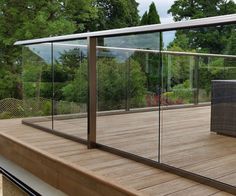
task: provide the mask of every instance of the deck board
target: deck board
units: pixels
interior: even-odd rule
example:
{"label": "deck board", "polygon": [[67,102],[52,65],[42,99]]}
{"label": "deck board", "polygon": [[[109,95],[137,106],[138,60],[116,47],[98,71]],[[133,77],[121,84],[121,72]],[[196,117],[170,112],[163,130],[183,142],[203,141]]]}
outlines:
{"label": "deck board", "polygon": [[[147,195],[191,195],[191,191],[196,195],[228,195],[223,192],[157,169],[96,149],[88,150],[85,145],[74,142],[21,124],[21,119],[15,120],[3,120],[0,124],[0,131],[18,139],[28,144],[59,157],[70,163],[84,167],[102,176],[109,178],[122,184],[125,186],[134,188]],[[167,111],[163,116],[169,115],[170,119],[162,131],[162,161],[166,163],[216,179],[235,185],[236,181],[236,143],[234,138],[213,134],[209,132],[209,122],[204,118],[209,118],[209,107],[200,108],[171,111]],[[100,117],[98,124],[100,132],[98,134],[98,142],[133,153],[156,160],[157,156],[157,127],[156,116],[157,112],[146,112],[144,113],[136,113],[125,115],[117,115],[107,116]],[[78,126],[82,123],[83,119],[72,119],[60,123],[60,129],[67,132],[70,128],[72,133],[77,136],[86,135],[86,132]],[[47,126],[49,122],[43,122],[41,125]],[[191,122],[190,119],[195,120]]]}
{"label": "deck board", "polygon": [[[165,110],[161,112],[162,123],[161,136],[161,161],[170,165],[184,169],[208,177],[215,179],[228,179],[222,177],[232,174],[236,171],[236,138],[216,134],[210,132],[210,106],[190,108],[181,109]],[[141,156],[150,159],[157,160],[158,146],[158,111],[137,113],[103,116],[97,117],[97,141],[102,144]],[[59,131],[78,137],[85,138],[86,134],[86,119],[79,119],[57,120],[54,127]],[[49,127],[52,122],[39,122],[38,125]]]}

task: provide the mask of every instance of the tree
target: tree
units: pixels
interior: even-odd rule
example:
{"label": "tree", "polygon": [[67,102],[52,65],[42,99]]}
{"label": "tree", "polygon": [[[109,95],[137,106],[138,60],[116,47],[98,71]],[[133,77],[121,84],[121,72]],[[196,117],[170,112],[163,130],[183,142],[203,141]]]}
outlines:
{"label": "tree", "polygon": [[[97,77],[98,85],[97,89],[98,99],[98,104],[99,110],[121,109],[125,107],[126,94],[128,91],[129,95],[128,96],[130,100],[133,107],[136,107],[144,104],[144,100],[146,92],[145,83],[146,78],[144,74],[141,69],[141,66],[135,61],[131,59],[129,60],[130,66],[129,74],[126,78],[127,73],[127,62],[121,63],[115,59],[110,57],[100,57],[97,62]],[[68,83],[62,90],[64,98],[67,101],[81,103],[87,103],[88,95],[87,93],[88,89],[88,83],[87,79],[88,75],[87,63],[85,60],[80,66],[76,72],[74,80]]]}
{"label": "tree", "polygon": [[[62,9],[63,1],[50,1],[42,0],[38,1],[34,0],[18,0],[1,0],[0,3],[0,50],[2,54],[0,61],[0,66],[14,75],[14,77],[19,78],[19,74],[21,71],[20,60],[21,51],[20,47],[13,46],[13,44],[16,40],[29,39],[40,37],[63,34],[66,33],[71,33],[75,31],[76,27],[73,21],[67,19],[65,11]],[[20,86],[20,83],[15,84],[7,87],[6,91],[11,91],[16,92],[15,94],[16,98],[20,98],[22,95],[17,86]],[[16,81],[20,82],[20,78]]]}
{"label": "tree", "polygon": [[[13,85],[2,85],[1,89],[7,93],[2,93],[2,95],[8,95],[17,98],[22,98],[22,93],[20,88],[21,84],[19,76],[21,69],[20,63],[21,61],[21,48],[13,46],[13,43],[18,40],[28,39],[51,36],[86,31],[89,27],[89,22],[98,18],[97,13],[97,8],[93,6],[94,0],[53,0],[49,1],[43,0],[38,1],[34,0],[0,0],[0,49],[1,53],[0,58],[0,67],[1,65],[0,75],[4,75],[4,73],[8,73],[8,79],[12,79],[11,84]],[[1,77],[0,82],[4,84],[3,77]]]}
{"label": "tree", "polygon": [[148,19],[148,24],[159,24],[160,22],[160,18],[158,13],[154,2],[152,2],[149,8]]}
{"label": "tree", "polygon": [[236,55],[236,29],[233,29],[231,33],[231,35],[227,44],[225,51],[226,54],[232,55]]}
{"label": "tree", "polygon": [[97,0],[66,0],[68,1],[63,0],[65,1],[65,9],[67,16],[68,19],[76,23],[76,30],[72,33],[79,33],[84,32],[97,30],[97,21],[99,21],[98,10],[96,3],[97,5]]}
{"label": "tree", "polygon": [[158,24],[162,23],[160,21],[160,17],[157,11],[156,6],[154,2],[152,2],[149,7],[149,11],[148,12],[146,11],[142,17],[140,24],[143,25]]}
{"label": "tree", "polygon": [[[233,42],[232,37],[235,30],[235,26],[231,25],[225,25],[223,26],[220,25],[212,27],[206,27],[191,29],[180,30],[176,31],[176,36],[173,42],[168,46],[168,50],[182,51],[195,52],[223,54],[230,54],[229,51],[233,51]],[[215,16],[227,14],[232,14],[236,12],[236,5],[233,1],[229,0],[214,0],[210,1],[202,0],[176,0],[168,12],[172,14],[175,21],[187,20],[192,19]],[[217,58],[205,57],[206,58],[201,57],[199,60],[198,77],[198,87],[200,90],[200,100],[209,101],[211,89],[211,80],[218,79],[231,79],[236,77],[232,74],[230,74],[234,72],[233,69],[229,69],[229,66],[235,66],[234,60],[230,59]],[[171,74],[175,78],[181,77],[189,73],[184,74],[180,72],[182,71],[175,68],[179,67],[184,70],[188,71],[188,67],[181,61],[177,57],[175,62],[180,66],[172,66]],[[176,80],[177,85],[185,81]],[[184,80],[187,81],[187,77],[183,77]],[[184,58],[187,59],[186,55]]]}
{"label": "tree", "polygon": [[[225,59],[224,60],[224,64],[226,68],[227,66],[227,78],[230,79],[235,79],[236,77],[235,69],[236,67],[236,62],[235,58],[227,58]],[[224,53],[230,55],[236,55],[236,29],[234,29],[233,31],[232,29],[231,37],[229,39],[225,50]]]}
{"label": "tree", "polygon": [[[184,34],[188,41],[188,48],[193,49],[195,49],[200,52],[215,53],[223,53],[226,48],[226,42],[231,35],[232,29],[236,28],[232,26],[218,26],[214,27],[200,28],[188,30],[178,30],[176,34],[176,38],[173,42],[181,42],[177,39],[182,39]],[[215,0],[211,1],[201,0],[178,0],[174,2],[174,3],[168,11],[168,13],[171,13],[175,21],[187,20],[192,19],[229,14],[236,13],[236,4],[231,0],[227,1],[223,0]],[[181,49],[186,50],[187,48],[183,48]]]}
{"label": "tree", "polygon": [[124,0],[96,0],[95,4],[98,9],[98,19],[93,22],[92,23],[93,28],[88,30],[101,30],[118,28],[136,26],[139,24],[138,5],[138,3],[134,0],[128,0],[130,1]]}
{"label": "tree", "polygon": [[176,0],[169,10],[168,9],[168,13],[171,13],[174,18],[175,21],[187,20],[192,19],[207,17],[223,15],[228,14],[234,14],[236,11],[236,5],[233,0]]}
{"label": "tree", "polygon": [[140,25],[144,25],[148,24],[148,12],[146,11],[143,15],[140,22]]}
{"label": "tree", "polygon": [[[138,62],[146,66],[147,67],[143,70],[146,74],[147,78],[147,90],[155,94],[156,92],[157,94],[157,87],[159,83],[160,85],[159,68],[160,70],[159,61],[160,56],[156,54],[146,53],[147,54],[143,53],[144,54],[136,53],[138,54],[134,54],[134,58],[138,60]],[[152,2],[149,7],[148,13],[147,10],[142,17],[140,24],[142,25],[159,24],[160,24],[160,18],[156,8],[156,6],[154,2]],[[152,42],[157,45],[153,48],[155,49],[159,48],[160,44],[161,42],[162,44],[162,34],[156,33],[155,34],[149,35],[149,37],[153,37]],[[157,42],[155,41],[158,40]]]}

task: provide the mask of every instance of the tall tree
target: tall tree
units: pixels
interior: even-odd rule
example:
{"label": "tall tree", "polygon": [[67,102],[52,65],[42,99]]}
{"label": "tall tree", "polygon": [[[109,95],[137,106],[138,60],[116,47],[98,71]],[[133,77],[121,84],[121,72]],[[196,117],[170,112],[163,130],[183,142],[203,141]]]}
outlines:
{"label": "tall tree", "polygon": [[147,10],[143,15],[140,22],[141,25],[145,25],[148,24],[148,15]]}
{"label": "tall tree", "polygon": [[157,11],[156,6],[154,2],[152,2],[149,7],[149,11],[148,12],[146,11],[142,17],[141,21],[140,22],[141,25],[145,25],[156,24],[162,23],[160,21],[160,17]]}
{"label": "tall tree", "polygon": [[[159,79],[158,75],[159,67],[159,56],[155,54],[146,54],[134,53],[134,58],[141,63],[139,64],[145,65],[145,69],[143,66],[143,71],[145,72],[147,79],[147,87],[148,91],[155,93],[157,93],[157,86]],[[140,22],[140,25],[144,25],[159,24],[160,22],[160,17],[157,11],[156,6],[154,2],[152,2],[149,7],[149,10],[144,13]],[[156,33],[153,34],[148,36],[152,37],[151,42],[154,43],[156,49],[159,48],[161,42],[162,44],[162,34]]]}
{"label": "tall tree", "polygon": [[148,24],[159,24],[160,22],[160,18],[156,8],[156,6],[154,2],[152,2],[149,8],[148,19]]}

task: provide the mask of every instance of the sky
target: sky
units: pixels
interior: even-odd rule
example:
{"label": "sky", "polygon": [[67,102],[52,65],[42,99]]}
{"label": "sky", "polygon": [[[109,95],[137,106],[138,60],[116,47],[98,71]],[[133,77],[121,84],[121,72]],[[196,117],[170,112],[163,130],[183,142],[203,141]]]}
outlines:
{"label": "sky", "polygon": [[139,15],[142,16],[144,12],[148,10],[149,9],[149,5],[153,2],[155,3],[159,14],[160,15],[161,23],[168,23],[173,22],[172,17],[172,16],[167,14],[168,8],[169,10],[172,4],[173,4],[175,0],[137,0],[135,1],[139,3],[139,8],[138,6],[139,11]]}

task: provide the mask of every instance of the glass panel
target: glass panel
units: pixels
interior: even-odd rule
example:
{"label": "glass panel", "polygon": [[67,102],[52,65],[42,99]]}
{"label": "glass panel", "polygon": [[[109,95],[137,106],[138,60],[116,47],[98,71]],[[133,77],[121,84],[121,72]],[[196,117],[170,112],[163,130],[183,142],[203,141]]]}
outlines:
{"label": "glass panel", "polygon": [[[51,55],[51,44],[46,43],[44,44],[39,44],[24,46],[23,49],[23,56],[22,60],[23,68],[22,76],[23,92],[23,109],[25,117],[29,117],[28,121],[37,124],[46,124],[51,130],[52,124],[51,115],[52,107],[52,103],[51,99],[52,95],[52,78]],[[31,117],[37,117],[33,119]]]}
{"label": "glass panel", "polygon": [[163,37],[169,37],[175,33],[165,46],[163,53],[163,72],[162,107],[162,129],[161,133],[162,135],[161,162],[198,174],[236,186],[235,178],[236,174],[235,163],[236,165],[236,127],[235,110],[236,78],[235,69],[236,63],[235,30],[235,26],[221,26],[187,30],[183,30],[175,32],[167,32],[163,33]]}
{"label": "glass panel", "polygon": [[108,146],[150,159],[157,160],[158,156],[158,122],[159,118],[158,105],[159,93],[160,79],[159,54],[160,36],[159,32],[150,34],[134,35],[114,37],[104,37],[98,39],[97,54],[97,142]]}
{"label": "glass panel", "polygon": [[189,105],[194,103],[195,99],[194,94],[196,89],[194,87],[195,83],[194,82],[194,72],[195,60],[194,56],[185,56],[177,54],[169,54],[164,53],[163,56],[163,85],[162,92],[163,90],[162,100],[162,105],[170,106],[179,105]]}
{"label": "glass panel", "polygon": [[53,78],[54,80],[53,87],[54,91],[53,118],[53,129],[79,138],[87,139],[87,106],[88,82],[87,59],[87,40],[74,40],[76,41],[57,42],[53,43],[53,60],[54,58],[53,66],[54,74]]}

